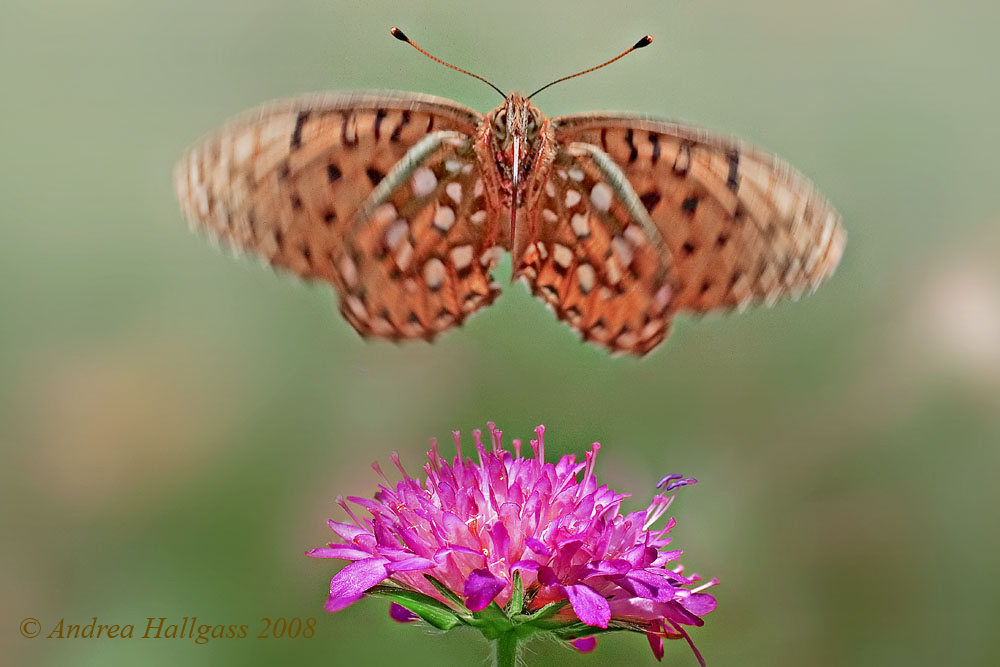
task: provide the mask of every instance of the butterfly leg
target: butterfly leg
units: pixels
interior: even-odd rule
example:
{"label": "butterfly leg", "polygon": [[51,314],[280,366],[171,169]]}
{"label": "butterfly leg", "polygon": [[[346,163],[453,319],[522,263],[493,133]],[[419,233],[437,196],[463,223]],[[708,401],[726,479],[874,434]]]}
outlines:
{"label": "butterfly leg", "polygon": [[429,134],[414,145],[376,185],[351,222],[339,264],[342,313],[361,334],[397,339],[419,337],[429,339],[447,328],[461,323],[467,315],[492,302],[500,291],[490,274],[498,255],[494,248],[497,236],[496,216],[490,216],[482,194],[481,176],[469,136],[447,131]]}
{"label": "butterfly leg", "polygon": [[675,287],[671,258],[663,238],[622,171],[607,154],[591,144],[573,143],[558,151],[547,182],[529,213],[535,241],[524,245],[514,258],[515,275],[525,279],[534,293],[552,307],[556,314],[589,341],[600,343],[615,351],[643,355],[665,338],[673,311],[672,303]]}

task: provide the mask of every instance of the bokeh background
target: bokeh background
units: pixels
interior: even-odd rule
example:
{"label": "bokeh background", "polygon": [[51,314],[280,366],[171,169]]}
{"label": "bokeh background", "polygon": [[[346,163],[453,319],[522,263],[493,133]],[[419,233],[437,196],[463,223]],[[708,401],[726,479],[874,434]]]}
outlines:
{"label": "bokeh background", "polygon": [[[305,559],[304,550],[325,543],[336,494],[368,494],[376,482],[367,465],[396,449],[415,470],[429,438],[496,420],[510,437],[547,423],[552,453],[579,452],[595,439],[604,443],[598,474],[644,506],[661,474],[678,471],[701,479],[673,505],[688,568],[721,578],[720,607],[693,636],[712,665],[1000,665],[1000,538],[1000,207],[997,195],[999,10],[994,2],[761,0],[751,3],[631,1],[383,2],[174,0],[170,2],[4,0],[0,13],[0,480],[2,484],[0,640],[6,665],[484,664],[487,646],[476,634],[440,635],[392,624],[381,601],[367,601],[331,617],[321,610],[334,562]],[[388,37],[395,23],[433,52],[511,88],[525,89],[606,59],[649,31],[656,44],[606,70],[549,90],[537,100],[547,114],[614,108],[678,118],[743,136],[786,157],[814,179],[844,213],[850,241],[838,275],[811,298],[737,316],[680,319],[669,342],[645,360],[615,359],[584,345],[517,284],[495,305],[434,345],[363,342],[335,312],[332,293],[219,252],[186,228],[172,193],[171,168],[186,145],[233,114],[265,100],[318,89],[402,88],[447,96],[486,111],[498,101],[487,86],[434,65]],[[261,627],[261,617],[318,619],[312,640],[44,640],[60,618],[85,625],[95,615],[100,623],[135,623],[140,635],[147,616]],[[530,665],[652,664],[643,638],[613,634],[587,657],[550,643],[531,645]],[[25,640],[16,628],[26,616],[40,619],[44,636]],[[668,646],[671,665],[696,665],[683,643]]]}

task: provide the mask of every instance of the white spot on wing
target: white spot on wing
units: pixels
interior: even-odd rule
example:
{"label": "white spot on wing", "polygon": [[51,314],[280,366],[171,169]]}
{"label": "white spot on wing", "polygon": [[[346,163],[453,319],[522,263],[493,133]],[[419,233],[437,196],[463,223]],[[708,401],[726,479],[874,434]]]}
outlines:
{"label": "white spot on wing", "polygon": [[438,206],[433,219],[433,223],[435,227],[444,232],[447,232],[453,225],[456,218],[454,210],[450,207],[446,206]]}
{"label": "white spot on wing", "polygon": [[402,219],[397,219],[389,228],[386,232],[385,237],[386,246],[391,250],[395,250],[406,237],[409,230],[409,226],[406,220]]}
{"label": "white spot on wing", "polygon": [[394,256],[397,265],[400,270],[404,271],[408,269],[413,252],[413,247],[407,240],[395,251]]}
{"label": "white spot on wing", "polygon": [[358,279],[357,268],[353,260],[345,254],[341,259],[339,263],[340,274],[347,286],[352,288],[356,286]]}
{"label": "white spot on wing", "polygon": [[587,263],[583,263],[578,266],[575,274],[581,290],[584,294],[589,293],[593,288],[596,282],[596,272],[593,266]]}
{"label": "white spot on wing", "polygon": [[473,247],[467,244],[453,248],[450,253],[451,261],[457,270],[461,270],[467,267],[471,264],[473,257]]}
{"label": "white spot on wing", "polygon": [[554,244],[553,253],[553,259],[556,264],[565,269],[569,267],[573,258],[573,253],[571,249],[561,244]]}
{"label": "white spot on wing", "polygon": [[489,269],[494,269],[502,258],[506,250],[500,246],[493,246],[483,252],[480,258],[480,263]]}
{"label": "white spot on wing", "polygon": [[397,211],[394,205],[390,203],[386,203],[377,207],[371,214],[371,222],[378,225],[386,224],[395,219],[397,215]]}
{"label": "white spot on wing", "polygon": [[426,283],[431,289],[438,289],[443,283],[446,273],[446,269],[443,262],[437,258],[432,258],[425,263],[423,270],[423,276]]}
{"label": "white spot on wing", "polygon": [[233,156],[236,163],[243,163],[249,160],[253,152],[254,144],[255,140],[252,132],[247,131],[234,141]]}
{"label": "white spot on wing", "polygon": [[634,247],[640,246],[645,243],[646,238],[641,229],[636,225],[630,225],[624,230],[623,234],[626,240]]}
{"label": "white spot on wing", "polygon": [[611,240],[611,246],[615,254],[621,261],[624,266],[627,266],[631,264],[633,257],[633,248],[623,237],[617,236]]}
{"label": "white spot on wing", "polygon": [[423,167],[416,170],[413,175],[412,180],[413,193],[417,197],[422,197],[428,195],[433,192],[437,184],[437,178],[429,168]]}
{"label": "white spot on wing", "polygon": [[658,290],[654,297],[654,302],[657,312],[662,312],[668,305],[672,297],[672,289],[668,286],[664,285],[660,290]]}
{"label": "white spot on wing", "polygon": [[590,198],[596,208],[600,211],[605,212],[609,210],[612,199],[612,189],[605,183],[601,182],[594,185],[590,194]]}
{"label": "white spot on wing", "polygon": [[354,295],[347,295],[346,298],[347,305],[354,315],[362,322],[367,322],[369,318],[367,311],[359,298]]}

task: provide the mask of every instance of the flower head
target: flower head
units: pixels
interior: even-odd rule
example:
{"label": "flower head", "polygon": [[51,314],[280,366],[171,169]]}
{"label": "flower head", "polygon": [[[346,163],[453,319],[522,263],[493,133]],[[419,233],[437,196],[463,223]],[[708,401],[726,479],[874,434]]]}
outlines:
{"label": "flower head", "polygon": [[683,625],[702,626],[701,617],[716,608],[715,597],[700,591],[717,583],[715,579],[700,585],[698,575],[685,575],[677,561],[682,551],[668,549],[673,519],[654,529],[671,504],[674,490],[697,481],[677,475],[665,476],[658,485],[661,490],[644,510],[621,514],[621,502],[627,497],[597,483],[593,470],[600,445],[595,442],[580,463],[570,454],[553,463],[545,461],[544,426],[536,429],[537,438],[530,441],[532,457],[522,457],[521,441],[513,440],[513,454],[503,447],[501,431],[489,423],[490,446],[483,444],[480,431],[473,431],[479,462],[463,457],[458,432],[453,433],[457,452],[449,463],[433,441],[422,481],[409,476],[395,454],[391,457],[403,479],[392,485],[377,464],[372,465],[382,480],[373,499],[351,497],[346,500],[368,511],[370,518],[360,518],[342,498],[337,498],[351,522],[328,522],[341,541],[307,552],[308,556],[353,561],[333,577],[326,609],[337,612],[368,594],[392,599],[392,617],[402,623],[419,617],[444,630],[463,624],[476,626],[492,639],[508,631],[523,637],[535,632],[550,632],[584,650],[594,649],[593,635],[608,630],[631,630],[645,633],[658,660],[663,657],[663,639],[685,638],[701,660]]}

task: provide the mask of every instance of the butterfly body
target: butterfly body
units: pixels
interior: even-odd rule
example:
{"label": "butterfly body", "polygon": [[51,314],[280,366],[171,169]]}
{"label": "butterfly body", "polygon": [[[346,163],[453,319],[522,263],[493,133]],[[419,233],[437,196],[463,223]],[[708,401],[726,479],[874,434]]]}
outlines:
{"label": "butterfly body", "polygon": [[309,279],[325,280],[337,289],[343,316],[362,334],[391,338],[432,338],[494,300],[500,289],[490,275],[505,251],[512,254],[514,274],[585,338],[619,352],[646,354],[664,338],[674,313],[744,306],[817,287],[837,266],[846,237],[838,215],[804,178],[780,160],[738,142],[678,124],[618,114],[587,114],[549,119],[526,98],[515,93],[486,115],[450,101],[411,93],[352,93],[307,97],[267,106],[236,120],[195,146],[176,168],[176,185],[182,207],[193,224],[236,246]]}

